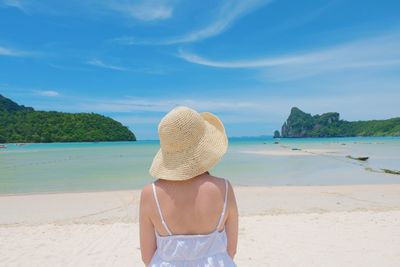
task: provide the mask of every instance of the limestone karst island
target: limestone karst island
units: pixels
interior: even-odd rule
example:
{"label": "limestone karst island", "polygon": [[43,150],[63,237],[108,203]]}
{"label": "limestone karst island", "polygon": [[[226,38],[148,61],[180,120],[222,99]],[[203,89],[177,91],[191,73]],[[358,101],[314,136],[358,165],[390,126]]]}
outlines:
{"label": "limestone karst island", "polygon": [[344,137],[367,136],[400,136],[400,117],[393,118],[385,120],[353,121],[349,121],[341,120],[338,112],[331,112],[313,116],[300,110],[299,108],[293,107],[288,118],[281,128],[281,133],[275,130],[274,137],[295,137],[299,138],[304,137]]}

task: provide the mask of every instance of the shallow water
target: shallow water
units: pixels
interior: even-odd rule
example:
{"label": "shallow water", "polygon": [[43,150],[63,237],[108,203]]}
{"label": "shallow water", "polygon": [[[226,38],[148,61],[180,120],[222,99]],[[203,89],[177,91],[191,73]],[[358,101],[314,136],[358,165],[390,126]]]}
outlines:
{"label": "shallow water", "polygon": [[[279,140],[279,144],[274,144],[275,139],[267,138],[253,138],[231,139],[228,151],[224,158],[212,171],[215,175],[229,178],[235,185],[324,185],[390,183],[400,183],[400,176],[368,171],[366,167],[379,172],[383,168],[400,170],[400,138],[381,137],[361,138],[325,138],[285,139]],[[0,194],[18,194],[48,192],[69,192],[115,190],[139,188],[152,180],[148,172],[152,159],[159,147],[158,141],[139,141],[135,142],[64,143],[15,145],[9,144],[0,150]],[[349,154],[356,156],[370,156],[366,163],[345,158]],[[298,155],[291,148],[301,149]]]}

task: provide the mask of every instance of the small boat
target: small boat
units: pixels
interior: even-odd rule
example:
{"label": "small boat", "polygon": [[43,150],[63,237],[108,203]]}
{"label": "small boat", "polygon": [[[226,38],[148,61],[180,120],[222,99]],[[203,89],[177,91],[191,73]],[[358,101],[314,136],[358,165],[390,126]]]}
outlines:
{"label": "small boat", "polygon": [[348,155],[347,158],[355,160],[364,161],[368,160],[370,158],[366,156],[362,157],[354,157],[350,155]]}
{"label": "small boat", "polygon": [[0,145],[0,148],[7,148],[7,146],[5,145]]}

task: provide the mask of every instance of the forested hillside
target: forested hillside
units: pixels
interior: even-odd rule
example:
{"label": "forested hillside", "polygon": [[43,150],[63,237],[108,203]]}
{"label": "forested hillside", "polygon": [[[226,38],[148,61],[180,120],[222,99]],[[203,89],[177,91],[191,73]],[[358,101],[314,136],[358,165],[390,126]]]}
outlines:
{"label": "forested hillside", "polygon": [[19,105],[6,97],[0,95],[0,143],[44,142],[72,142],[95,141],[135,141],[136,137],[129,129],[118,122],[105,116],[93,113],[69,113],[50,111],[51,112],[41,111],[36,111],[32,108]]}

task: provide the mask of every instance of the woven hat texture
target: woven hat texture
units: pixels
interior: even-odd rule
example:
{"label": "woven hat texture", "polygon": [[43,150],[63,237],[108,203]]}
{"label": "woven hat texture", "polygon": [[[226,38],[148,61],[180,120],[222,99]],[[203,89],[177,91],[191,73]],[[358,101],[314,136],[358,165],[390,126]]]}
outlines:
{"label": "woven hat texture", "polygon": [[160,139],[160,148],[153,160],[150,170],[150,174],[155,178],[169,180],[184,180],[189,179],[210,170],[222,157],[226,152],[228,145],[228,141],[223,124],[218,117],[209,112],[199,113],[194,110],[184,106],[180,106],[173,109],[162,119],[158,127],[158,131]]}

